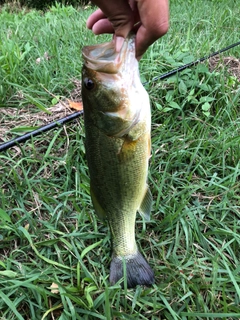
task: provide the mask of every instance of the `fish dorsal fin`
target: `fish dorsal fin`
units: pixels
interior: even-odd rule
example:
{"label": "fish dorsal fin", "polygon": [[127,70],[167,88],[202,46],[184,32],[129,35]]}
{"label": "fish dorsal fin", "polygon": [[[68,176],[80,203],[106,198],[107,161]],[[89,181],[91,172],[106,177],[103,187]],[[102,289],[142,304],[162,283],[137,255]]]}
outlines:
{"label": "fish dorsal fin", "polygon": [[90,185],[90,190],[91,198],[93,205],[95,211],[97,215],[101,220],[105,220],[107,217],[105,212],[99,203],[97,199],[91,186]]}
{"label": "fish dorsal fin", "polygon": [[151,192],[147,184],[146,189],[146,190],[142,201],[139,209],[138,210],[138,211],[143,218],[147,221],[150,221],[150,217],[152,206],[152,201],[153,201]]}

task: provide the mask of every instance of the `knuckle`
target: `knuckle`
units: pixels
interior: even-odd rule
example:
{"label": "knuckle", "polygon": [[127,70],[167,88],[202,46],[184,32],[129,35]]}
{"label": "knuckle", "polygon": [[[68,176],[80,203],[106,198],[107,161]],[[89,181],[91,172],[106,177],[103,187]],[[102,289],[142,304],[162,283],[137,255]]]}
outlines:
{"label": "knuckle", "polygon": [[150,29],[152,36],[156,38],[157,39],[161,37],[167,33],[169,28],[169,24],[168,21],[163,21],[165,22],[157,22],[152,25]]}

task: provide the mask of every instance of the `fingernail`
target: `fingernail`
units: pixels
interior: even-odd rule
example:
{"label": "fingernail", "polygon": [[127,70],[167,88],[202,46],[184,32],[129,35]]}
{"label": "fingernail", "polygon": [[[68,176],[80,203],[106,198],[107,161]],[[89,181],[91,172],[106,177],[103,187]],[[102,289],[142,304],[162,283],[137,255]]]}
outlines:
{"label": "fingernail", "polygon": [[124,42],[124,38],[119,36],[117,36],[115,40],[115,47],[117,52],[121,52],[120,51],[122,47]]}

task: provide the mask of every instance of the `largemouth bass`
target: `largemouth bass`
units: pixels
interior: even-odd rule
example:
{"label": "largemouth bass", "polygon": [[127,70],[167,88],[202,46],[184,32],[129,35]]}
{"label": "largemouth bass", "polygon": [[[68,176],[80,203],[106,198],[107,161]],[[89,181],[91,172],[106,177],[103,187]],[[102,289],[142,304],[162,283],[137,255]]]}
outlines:
{"label": "largemouth bass", "polygon": [[135,57],[135,37],[131,34],[126,39],[119,54],[115,50],[114,41],[98,45],[83,47],[83,55],[84,63],[82,73],[82,94],[84,113],[86,155],[90,174],[90,189],[93,206],[99,217],[108,220],[112,237],[112,259],[110,267],[110,283],[114,284],[126,274],[128,287],[132,288],[139,284],[150,286],[154,281],[154,275],[152,269],[139,251],[135,239],[135,222],[137,210],[142,216],[148,219],[151,211],[152,197],[147,184],[148,164],[151,146],[150,135],[151,119],[149,97],[141,83],[139,75],[138,62]]}

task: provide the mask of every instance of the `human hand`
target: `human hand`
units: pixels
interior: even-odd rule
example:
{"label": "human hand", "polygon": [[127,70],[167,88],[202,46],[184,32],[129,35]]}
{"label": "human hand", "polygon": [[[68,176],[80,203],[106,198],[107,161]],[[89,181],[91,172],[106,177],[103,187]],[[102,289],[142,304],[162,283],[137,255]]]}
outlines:
{"label": "human hand", "polygon": [[116,50],[120,51],[123,41],[128,34],[132,29],[136,34],[136,56],[139,60],[150,45],[162,36],[168,31],[169,23],[169,17],[168,0],[118,0],[114,1],[104,0],[92,0],[100,8],[88,17],[87,23],[87,27],[92,30],[94,34],[113,33],[116,38]]}

